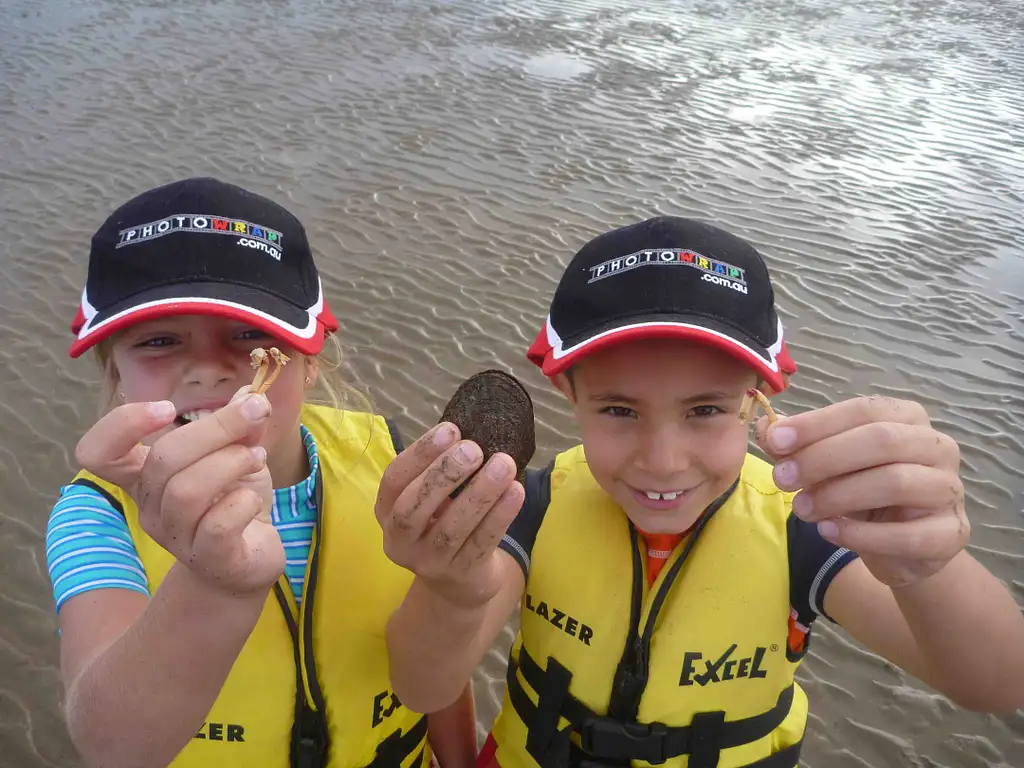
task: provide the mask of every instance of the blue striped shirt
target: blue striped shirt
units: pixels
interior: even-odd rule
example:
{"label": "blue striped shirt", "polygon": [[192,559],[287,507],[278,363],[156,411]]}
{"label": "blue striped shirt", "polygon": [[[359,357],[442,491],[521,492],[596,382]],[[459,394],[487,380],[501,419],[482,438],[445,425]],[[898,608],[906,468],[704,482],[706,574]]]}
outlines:
{"label": "blue striped shirt", "polygon": [[[50,515],[46,537],[46,554],[57,612],[70,597],[95,589],[122,588],[150,595],[147,576],[134,544],[125,518],[100,492],[86,486],[68,485],[61,488],[61,494]],[[291,487],[275,489],[271,513],[273,523],[283,541],[286,557],[285,574],[297,602],[301,601],[306,568],[316,517],[315,480],[319,461],[315,441],[311,433],[302,425],[301,432],[309,461],[310,473],[306,479]]]}

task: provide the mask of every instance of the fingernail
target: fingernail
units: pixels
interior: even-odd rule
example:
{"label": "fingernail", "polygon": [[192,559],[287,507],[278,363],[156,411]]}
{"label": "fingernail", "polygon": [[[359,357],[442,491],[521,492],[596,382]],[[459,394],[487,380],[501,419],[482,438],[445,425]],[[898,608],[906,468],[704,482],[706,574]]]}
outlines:
{"label": "fingernail", "polygon": [[234,403],[235,401],[240,399],[248,394],[252,391],[251,384],[247,384],[236,391],[229,402]]}
{"label": "fingernail", "polygon": [[486,467],[487,476],[496,481],[501,481],[507,478],[509,473],[507,463],[494,456],[489,461]]}
{"label": "fingernail", "polygon": [[170,418],[176,415],[177,411],[173,403],[169,401],[159,401],[148,404],[148,408],[155,417],[162,419]]}
{"label": "fingernail", "polygon": [[435,432],[432,439],[434,445],[439,448],[446,448],[455,442],[455,429],[450,425],[446,424],[438,427]]}
{"label": "fingernail", "polygon": [[478,460],[481,455],[479,447],[475,443],[469,442],[464,442],[457,447],[455,454],[456,461],[463,466],[471,466]]}
{"label": "fingernail", "polygon": [[783,490],[794,490],[798,487],[799,477],[798,467],[795,461],[783,461],[776,465],[773,472],[775,482],[778,487]]}
{"label": "fingernail", "polygon": [[241,408],[244,416],[251,421],[258,421],[268,416],[270,412],[270,405],[268,399],[261,395],[250,395],[243,403]]}
{"label": "fingernail", "polygon": [[769,433],[768,437],[771,447],[776,450],[783,451],[787,450],[795,445],[797,438],[796,430],[790,427],[777,427]]}
{"label": "fingernail", "polygon": [[824,521],[818,524],[818,531],[821,536],[833,543],[838,534],[838,527],[836,523],[831,521]]}
{"label": "fingernail", "polygon": [[806,493],[800,493],[793,498],[792,506],[793,512],[800,518],[806,520],[811,514],[813,510],[813,502],[810,496]]}
{"label": "fingernail", "polygon": [[262,465],[265,464],[266,459],[267,455],[265,448],[262,446],[256,446],[252,448],[252,452],[258,464]]}

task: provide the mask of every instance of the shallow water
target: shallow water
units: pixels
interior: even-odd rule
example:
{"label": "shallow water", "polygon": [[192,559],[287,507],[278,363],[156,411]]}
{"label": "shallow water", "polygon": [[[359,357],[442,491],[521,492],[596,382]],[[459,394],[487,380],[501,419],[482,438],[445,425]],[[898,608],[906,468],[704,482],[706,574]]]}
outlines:
{"label": "shallow water", "polygon": [[[664,212],[711,218],[756,242],[769,259],[793,350],[803,370],[782,407],[791,413],[867,392],[919,398],[962,446],[973,527],[972,552],[1024,601],[1024,372],[1024,7],[1015,2],[763,0],[748,2],[565,2],[233,1],[8,0],[0,9],[0,374],[0,481],[7,499],[0,515],[0,766],[77,766],[61,722],[56,629],[43,549],[46,518],[59,484],[73,475],[72,447],[95,413],[91,366],[65,357],[91,233],[113,206],[145,188],[187,175],[214,174],[282,200],[304,218],[351,353],[354,374],[410,436],[427,428],[462,378],[485,367],[504,366],[532,387],[538,415],[538,466],[576,438],[566,410],[525,358],[561,266],[586,239],[609,227]],[[835,631],[822,625],[801,674],[813,706],[804,763],[816,767],[1024,765],[1024,712],[1001,719],[962,712]],[[510,628],[475,679],[483,734],[499,701]]]}

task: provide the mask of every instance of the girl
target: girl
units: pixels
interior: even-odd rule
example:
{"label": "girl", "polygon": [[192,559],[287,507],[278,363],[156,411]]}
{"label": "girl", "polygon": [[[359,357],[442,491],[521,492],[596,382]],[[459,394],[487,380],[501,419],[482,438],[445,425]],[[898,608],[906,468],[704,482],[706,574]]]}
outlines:
{"label": "girl", "polygon": [[[436,753],[444,767],[469,765],[475,756],[475,728],[470,687],[456,705],[428,718],[406,709],[389,687],[384,625],[407,591],[413,575],[387,560],[372,509],[382,472],[401,448],[394,427],[378,415],[303,404],[306,393],[319,383],[337,400],[321,355],[339,324],[327,306],[303,227],[288,211],[266,199],[214,179],[190,179],[147,191],[116,210],[93,236],[87,282],[75,322],[72,358],[93,347],[103,369],[108,411],[82,439],[75,454],[84,470],[63,490],[48,523],[47,556],[61,628],[61,660],[70,735],[88,764],[108,766],[255,766],[420,768]],[[265,396],[252,388],[252,351],[275,346],[288,358]]]}

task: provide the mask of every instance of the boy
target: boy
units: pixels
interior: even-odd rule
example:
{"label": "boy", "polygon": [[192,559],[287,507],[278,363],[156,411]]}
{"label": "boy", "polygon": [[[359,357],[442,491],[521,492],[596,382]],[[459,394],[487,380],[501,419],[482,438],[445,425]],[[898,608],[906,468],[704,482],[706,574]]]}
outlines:
{"label": "boy", "polygon": [[602,234],[577,252],[557,287],[546,324],[528,354],[572,404],[584,444],[559,455],[552,465],[518,485],[510,457],[495,455],[454,502],[446,496],[481,465],[481,453],[449,424],[439,425],[388,467],[376,503],[388,556],[417,575],[388,628],[391,681],[403,703],[428,712],[453,701],[515,607],[521,603],[521,628],[510,655],[507,693],[479,766],[624,765],[630,761],[707,768],[796,766],[807,717],[807,698],[793,679],[818,615],[838,623],[863,644],[970,709],[1005,712],[1024,705],[1024,619],[1007,591],[963,549],[969,537],[956,442],[933,429],[918,404],[863,397],[756,427],[759,445],[777,462],[774,467],[747,453],[748,423],[738,415],[745,393],[754,386],[782,392],[796,368],[788,354],[766,264],[751,245],[711,225],[664,216]]}

